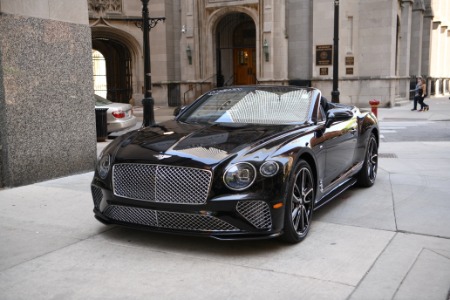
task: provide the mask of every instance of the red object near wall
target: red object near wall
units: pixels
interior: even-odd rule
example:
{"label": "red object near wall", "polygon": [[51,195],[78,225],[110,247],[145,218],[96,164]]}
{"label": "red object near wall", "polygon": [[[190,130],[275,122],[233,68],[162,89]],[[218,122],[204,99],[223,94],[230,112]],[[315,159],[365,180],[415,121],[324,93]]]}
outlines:
{"label": "red object near wall", "polygon": [[380,104],[380,101],[375,99],[373,99],[369,101],[370,107],[371,105],[371,110],[374,115],[378,117],[377,113],[379,104]]}

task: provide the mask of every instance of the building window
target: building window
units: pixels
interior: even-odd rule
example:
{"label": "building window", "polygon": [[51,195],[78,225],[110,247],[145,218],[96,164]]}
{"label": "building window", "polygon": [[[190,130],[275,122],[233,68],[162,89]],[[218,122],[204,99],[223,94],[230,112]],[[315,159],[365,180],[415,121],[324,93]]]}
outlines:
{"label": "building window", "polygon": [[105,98],[107,98],[107,88],[106,65],[106,61],[104,57],[100,52],[96,50],[92,50],[93,75],[94,87],[94,93]]}

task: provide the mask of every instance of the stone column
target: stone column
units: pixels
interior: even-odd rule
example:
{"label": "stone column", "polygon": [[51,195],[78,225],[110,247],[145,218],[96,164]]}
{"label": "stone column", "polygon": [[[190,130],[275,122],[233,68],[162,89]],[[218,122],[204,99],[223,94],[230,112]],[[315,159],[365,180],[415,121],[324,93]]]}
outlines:
{"label": "stone column", "polygon": [[411,33],[412,15],[412,8],[413,0],[402,0],[401,7],[401,22],[399,46],[398,63],[398,75],[402,77],[405,76],[409,76],[410,62]]}
{"label": "stone column", "polygon": [[418,0],[414,3],[412,17],[411,29],[410,68],[409,76],[417,76],[422,74],[422,45],[423,23],[425,7],[422,0]]}
{"label": "stone column", "polygon": [[422,75],[426,76],[430,76],[430,70],[431,42],[432,22],[434,16],[430,6],[426,6],[426,9],[424,13],[423,23],[422,36],[422,46],[421,67],[421,71]]}
{"label": "stone column", "polygon": [[88,23],[87,0],[63,0],[54,5],[54,1],[43,0],[34,5],[25,0],[15,1],[0,1],[0,52],[2,56],[0,62],[0,187],[12,187],[93,170],[96,158],[96,146],[95,103],[93,96],[92,55],[91,33]]}

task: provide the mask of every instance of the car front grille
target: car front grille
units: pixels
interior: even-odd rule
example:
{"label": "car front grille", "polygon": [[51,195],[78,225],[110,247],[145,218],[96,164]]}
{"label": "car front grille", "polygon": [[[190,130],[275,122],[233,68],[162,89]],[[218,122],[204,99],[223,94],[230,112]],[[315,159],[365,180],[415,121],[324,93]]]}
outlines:
{"label": "car front grille", "polygon": [[205,204],[210,187],[212,175],[210,171],[201,169],[147,164],[116,164],[113,168],[113,184],[114,194],[118,196],[133,199],[152,202],[186,204]]}
{"label": "car front grille", "polygon": [[236,206],[236,210],[249,222],[254,226],[259,229],[269,229],[272,227],[272,223],[270,211],[269,207],[267,203],[263,201],[239,201]]}
{"label": "car front grille", "polygon": [[232,225],[213,216],[175,212],[161,211],[149,209],[124,206],[111,205],[105,210],[104,215],[111,219],[122,222],[169,229],[205,232],[235,232],[240,230]]}

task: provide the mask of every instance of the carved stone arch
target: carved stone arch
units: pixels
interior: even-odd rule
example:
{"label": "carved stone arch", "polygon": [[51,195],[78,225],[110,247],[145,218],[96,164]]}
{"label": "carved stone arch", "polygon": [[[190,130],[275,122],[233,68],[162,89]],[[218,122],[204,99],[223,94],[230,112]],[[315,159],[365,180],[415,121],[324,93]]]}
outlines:
{"label": "carved stone arch", "polygon": [[211,13],[211,14],[208,18],[207,22],[208,26],[211,30],[211,34],[215,32],[219,23],[222,18],[229,14],[234,13],[243,13],[247,14],[250,18],[252,18],[255,23],[256,28],[258,29],[257,23],[258,25],[259,23],[259,18],[257,9],[245,7],[241,7],[237,6],[238,7],[230,7],[222,8],[218,9]]}
{"label": "carved stone arch", "polygon": [[142,57],[142,50],[139,42],[130,34],[126,32],[116,28],[103,26],[97,27],[91,27],[92,36],[92,40],[99,38],[113,39],[118,41],[126,45],[133,57]]}
{"label": "carved stone arch", "polygon": [[[256,33],[255,40],[256,38],[255,48],[259,49],[258,45],[260,44],[260,35],[259,16],[257,7],[245,7],[238,6],[234,7],[227,7],[219,8],[215,10],[208,16],[207,21],[207,25],[208,31],[206,34],[206,45],[209,45],[208,51],[210,55],[207,56],[212,58],[209,64],[205,64],[211,68],[210,70],[206,70],[206,74],[212,74],[217,75],[217,82],[215,83],[220,83],[217,64],[218,56],[216,52],[217,47],[217,43],[216,36],[220,22],[229,15],[233,14],[237,14],[241,13],[246,15],[253,21],[255,28]],[[256,60],[259,61],[260,52],[256,50]]]}

